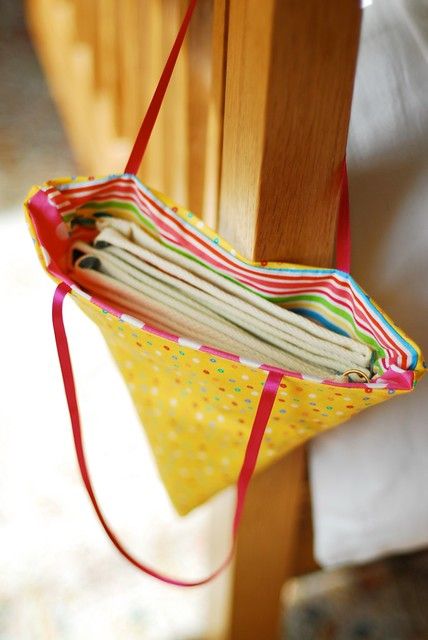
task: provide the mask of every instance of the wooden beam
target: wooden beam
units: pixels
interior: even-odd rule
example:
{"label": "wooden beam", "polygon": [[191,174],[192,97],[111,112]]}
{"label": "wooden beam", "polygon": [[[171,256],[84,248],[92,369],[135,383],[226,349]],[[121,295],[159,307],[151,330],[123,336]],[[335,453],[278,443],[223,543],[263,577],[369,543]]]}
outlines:
{"label": "wooden beam", "polygon": [[[227,48],[219,220],[220,233],[247,257],[258,260],[285,260],[299,264],[333,266],[339,190],[339,169],[345,153],[360,26],[360,8],[357,0],[250,0],[228,0],[226,16]],[[305,448],[300,447],[274,466],[256,477],[251,484],[239,537],[232,583],[229,622],[224,636],[231,640],[272,640],[278,637],[280,592],[285,579],[314,565],[310,552],[310,536],[302,534],[302,522],[310,524],[310,506],[305,488],[306,470]]]}
{"label": "wooden beam", "polygon": [[[138,4],[139,12],[139,20],[137,26],[138,34],[144,34],[144,47],[140,40],[139,53],[140,75],[141,81],[139,87],[139,115],[131,141],[135,139],[142,119],[147,109],[161,73],[164,62],[164,46],[162,33],[163,29],[163,3],[158,0],[147,0]],[[139,175],[143,182],[152,187],[163,189],[165,177],[164,154],[165,125],[164,118],[160,115],[156,123],[145,154],[143,158]]]}
{"label": "wooden beam", "polygon": [[229,635],[229,639],[268,640],[278,637],[280,591],[286,577],[294,575],[295,554],[298,547],[296,537],[298,531],[299,515],[302,502],[305,470],[305,457],[303,448],[299,448],[258,476],[250,487],[238,541],[233,580]]}
{"label": "wooden beam", "polygon": [[[187,91],[188,129],[187,134],[188,160],[188,196],[186,202],[187,207],[199,215],[203,214],[206,168],[207,127],[211,87],[212,61],[212,51],[211,47],[213,18],[212,14],[213,2],[202,2],[198,6],[192,18],[187,37],[187,50],[188,54],[187,65]],[[184,15],[188,5],[188,0],[181,0],[181,15]]]}
{"label": "wooden beam", "polygon": [[214,0],[212,15],[211,70],[211,87],[208,107],[206,139],[203,213],[205,222],[213,228],[218,228],[219,201],[221,170],[224,112],[225,76],[227,53],[228,1],[229,0]]}

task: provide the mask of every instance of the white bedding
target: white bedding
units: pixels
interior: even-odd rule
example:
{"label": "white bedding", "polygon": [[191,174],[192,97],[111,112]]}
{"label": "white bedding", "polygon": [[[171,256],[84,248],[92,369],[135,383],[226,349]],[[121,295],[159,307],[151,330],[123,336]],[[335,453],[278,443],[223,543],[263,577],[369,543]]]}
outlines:
{"label": "white bedding", "polygon": [[[348,154],[351,196],[353,247],[353,276],[421,346],[426,358],[428,353],[428,3],[424,0],[376,0],[365,11],[353,106]],[[310,453],[310,466],[313,501],[316,557],[325,566],[367,560],[392,552],[405,551],[428,545],[428,380],[426,375],[414,394],[384,404],[356,417],[346,425],[313,441]]]}

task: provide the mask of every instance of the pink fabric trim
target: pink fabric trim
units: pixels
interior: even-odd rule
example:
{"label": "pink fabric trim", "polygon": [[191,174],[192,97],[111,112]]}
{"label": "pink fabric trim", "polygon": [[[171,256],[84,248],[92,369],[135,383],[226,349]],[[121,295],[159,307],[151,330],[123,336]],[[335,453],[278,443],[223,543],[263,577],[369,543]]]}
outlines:
{"label": "pink fabric trim", "polygon": [[64,282],[58,285],[54,294],[52,310],[52,318],[58,354],[69,412],[78,464],[83,482],[98,518],[108,537],[119,552],[132,564],[140,570],[149,575],[168,584],[186,587],[200,586],[211,581],[225,569],[233,557],[235,542],[244,506],[247,489],[254,471],[263,437],[283,374],[278,371],[269,371],[261,394],[237,483],[237,491],[235,511],[232,527],[232,543],[228,555],[218,568],[205,578],[194,580],[184,580],[164,575],[156,570],[141,562],[132,555],[114,533],[104,516],[96,498],[88,470],[85,456],[77,398],[71,361],[67,338],[63,320],[63,302],[65,297],[72,289]]}
{"label": "pink fabric trim", "polygon": [[377,382],[384,382],[389,390],[410,390],[413,388],[415,377],[414,371],[408,370],[403,370],[393,365],[378,378]]}

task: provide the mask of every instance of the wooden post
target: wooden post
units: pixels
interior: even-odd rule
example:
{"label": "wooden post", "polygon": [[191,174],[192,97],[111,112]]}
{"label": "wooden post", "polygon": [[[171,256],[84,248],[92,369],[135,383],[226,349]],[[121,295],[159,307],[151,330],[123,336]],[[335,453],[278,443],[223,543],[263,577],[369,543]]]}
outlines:
{"label": "wooden post", "polygon": [[[227,46],[219,226],[220,232],[246,256],[259,260],[284,260],[300,264],[331,266],[333,262],[339,191],[339,171],[345,152],[360,25],[360,8],[358,0],[229,0],[227,15]],[[255,479],[250,489],[239,537],[232,589],[232,599],[227,636],[230,640],[271,640],[278,635],[280,590],[286,578],[294,574],[299,563],[299,525],[304,494],[305,452],[301,447]]]}
{"label": "wooden post", "polygon": [[218,228],[219,196],[223,135],[225,76],[225,71],[227,47],[228,0],[213,0],[211,50],[211,84],[210,97],[208,105],[206,139],[203,210],[205,222],[214,228]]}

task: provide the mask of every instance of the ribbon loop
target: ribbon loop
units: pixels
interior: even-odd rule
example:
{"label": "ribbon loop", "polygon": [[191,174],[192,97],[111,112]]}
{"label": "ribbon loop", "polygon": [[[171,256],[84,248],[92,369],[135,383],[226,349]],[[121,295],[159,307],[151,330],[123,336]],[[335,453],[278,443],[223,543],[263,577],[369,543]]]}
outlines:
{"label": "ribbon loop", "polygon": [[283,374],[279,372],[269,372],[265,381],[251,430],[237,484],[236,504],[232,528],[232,544],[226,557],[219,567],[208,576],[198,580],[184,580],[165,575],[138,560],[117,537],[104,516],[97,500],[93,487],[87,465],[84,448],[78,404],[68,342],[63,319],[63,304],[65,297],[72,289],[65,283],[60,283],[57,287],[53,297],[52,317],[57,349],[72,428],[77,459],[82,479],[97,516],[108,537],[119,552],[133,565],[146,574],[168,584],[185,587],[199,586],[210,582],[222,572],[230,562],[233,556],[235,542],[249,484],[254,471],[263,437]]}

